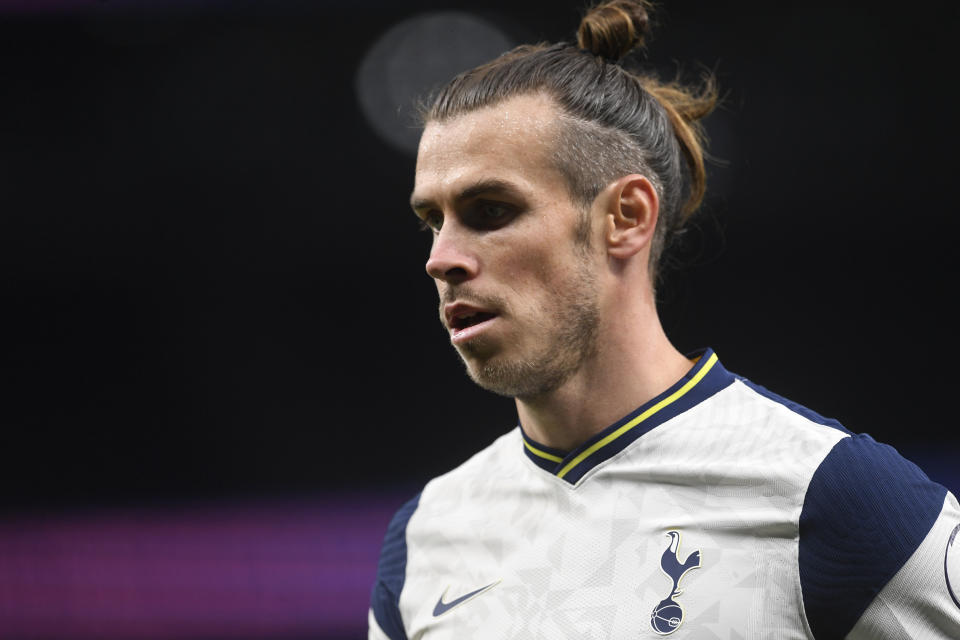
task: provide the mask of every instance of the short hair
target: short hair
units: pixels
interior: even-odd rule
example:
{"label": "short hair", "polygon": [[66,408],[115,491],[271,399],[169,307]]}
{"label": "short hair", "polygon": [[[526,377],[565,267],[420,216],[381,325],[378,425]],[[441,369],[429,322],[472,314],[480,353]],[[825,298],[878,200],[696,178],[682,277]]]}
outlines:
{"label": "short hair", "polygon": [[704,133],[699,120],[712,111],[718,99],[714,76],[706,74],[700,87],[688,88],[677,82],[662,83],[653,76],[628,69],[621,59],[643,43],[649,29],[649,0],[614,0],[592,7],[581,20],[576,45],[566,42],[520,46],[487,63],[457,75],[430,100],[423,114],[425,122],[446,120],[524,94],[546,93],[563,112],[553,153],[554,164],[564,177],[573,200],[587,209],[602,189],[617,178],[633,173],[645,175],[655,187],[660,201],[659,219],[651,245],[650,268],[655,282],[663,250],[701,203],[705,192]]}

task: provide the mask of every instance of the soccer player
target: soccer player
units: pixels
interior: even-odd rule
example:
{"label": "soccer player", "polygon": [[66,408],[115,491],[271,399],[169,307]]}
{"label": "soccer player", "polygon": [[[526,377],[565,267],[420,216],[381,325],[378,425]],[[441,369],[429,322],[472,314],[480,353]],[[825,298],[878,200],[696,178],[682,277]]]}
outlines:
{"label": "soccer player", "polygon": [[441,319],[472,380],[488,390],[515,397],[520,425],[456,469],[432,481],[392,519],[384,543],[369,617],[370,639],[433,638],[692,638],[960,638],[960,510],[956,498],[891,449],[727,371],[711,349],[685,356],[673,348],[658,319],[654,295],[660,252],[699,204],[705,190],[699,119],[712,110],[716,93],[710,84],[695,90],[632,73],[619,60],[644,39],[648,5],[637,0],[617,0],[595,7],[583,19],[576,44],[523,46],[455,78],[439,93],[426,116],[417,162],[412,208],[434,235],[426,270],[438,286]]}

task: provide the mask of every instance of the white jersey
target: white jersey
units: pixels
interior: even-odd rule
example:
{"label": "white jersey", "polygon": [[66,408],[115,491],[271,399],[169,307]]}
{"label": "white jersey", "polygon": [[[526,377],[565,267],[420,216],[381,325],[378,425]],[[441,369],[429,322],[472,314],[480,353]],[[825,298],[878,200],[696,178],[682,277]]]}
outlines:
{"label": "white jersey", "polygon": [[889,448],[727,372],[708,349],[689,373],[673,387],[569,453],[535,443],[518,427],[453,471],[431,481],[391,522],[384,545],[370,613],[370,639],[631,639],[646,638],[799,639],[960,638],[960,508],[955,497]]}

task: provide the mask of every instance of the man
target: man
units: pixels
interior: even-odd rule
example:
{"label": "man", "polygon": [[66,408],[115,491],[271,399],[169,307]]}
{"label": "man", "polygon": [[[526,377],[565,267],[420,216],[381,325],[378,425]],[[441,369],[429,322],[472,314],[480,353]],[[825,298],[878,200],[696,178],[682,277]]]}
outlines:
{"label": "man", "polygon": [[712,108],[714,91],[692,92],[629,73],[616,61],[640,41],[647,25],[646,4],[622,0],[599,5],[584,18],[577,47],[563,44],[522,47],[453,80],[432,105],[420,144],[411,206],[435,236],[426,271],[437,282],[442,320],[472,379],[486,389],[515,397],[520,425],[463,465],[432,482],[392,520],[384,545],[370,613],[370,638],[636,638],[670,634],[686,638],[960,638],[960,509],[955,498],[892,450],[728,372],[710,349],[688,358],[674,349],[659,323],[653,294],[660,252],[702,198],[704,173],[697,120]]}

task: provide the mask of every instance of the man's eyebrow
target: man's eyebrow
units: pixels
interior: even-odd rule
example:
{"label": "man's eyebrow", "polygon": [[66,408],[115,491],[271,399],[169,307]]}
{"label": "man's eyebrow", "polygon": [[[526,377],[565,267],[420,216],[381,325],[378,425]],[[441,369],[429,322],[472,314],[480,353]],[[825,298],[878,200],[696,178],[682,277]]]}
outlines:
{"label": "man's eyebrow", "polygon": [[[488,179],[474,183],[460,191],[454,198],[455,202],[459,203],[486,194],[495,194],[519,196],[519,191],[515,185],[508,181],[500,179]],[[412,208],[416,211],[430,208],[435,206],[432,200],[425,198],[418,198],[412,195],[410,203]]]}

